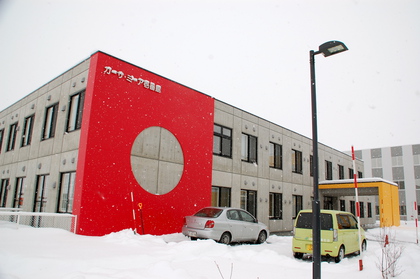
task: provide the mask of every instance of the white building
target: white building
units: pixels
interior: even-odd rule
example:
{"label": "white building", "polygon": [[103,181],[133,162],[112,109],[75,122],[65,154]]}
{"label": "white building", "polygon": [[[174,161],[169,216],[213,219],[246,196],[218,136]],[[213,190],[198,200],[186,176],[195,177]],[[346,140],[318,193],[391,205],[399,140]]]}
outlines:
{"label": "white building", "polygon": [[359,150],[355,151],[355,156],[364,161],[364,173],[366,177],[379,177],[396,183],[399,187],[400,209],[401,218],[411,220],[415,218],[416,214],[420,216],[420,207],[419,203],[420,199],[420,144],[416,144],[414,145],[408,145]]}

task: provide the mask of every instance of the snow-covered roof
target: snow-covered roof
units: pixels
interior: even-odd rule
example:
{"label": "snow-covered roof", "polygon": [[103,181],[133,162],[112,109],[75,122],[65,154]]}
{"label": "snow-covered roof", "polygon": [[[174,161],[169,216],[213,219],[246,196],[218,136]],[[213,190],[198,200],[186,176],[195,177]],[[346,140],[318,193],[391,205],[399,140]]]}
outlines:
{"label": "snow-covered roof", "polygon": [[[395,183],[384,179],[382,178],[374,177],[372,178],[358,178],[357,181],[359,183],[379,182],[383,182],[397,186],[399,186]],[[319,182],[319,184],[325,185],[326,184],[347,184],[354,183],[354,179],[342,179],[340,180],[328,180]]]}

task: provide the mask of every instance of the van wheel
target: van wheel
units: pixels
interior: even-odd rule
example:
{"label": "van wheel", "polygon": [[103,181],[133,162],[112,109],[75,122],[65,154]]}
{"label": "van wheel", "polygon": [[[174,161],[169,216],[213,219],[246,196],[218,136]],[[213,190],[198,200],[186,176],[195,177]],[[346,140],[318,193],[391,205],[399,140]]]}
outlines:
{"label": "van wheel", "polygon": [[335,262],[338,263],[344,258],[345,254],[345,250],[344,246],[341,246],[338,253],[337,257],[335,257]]}
{"label": "van wheel", "polygon": [[259,234],[259,235],[256,241],[257,244],[261,244],[265,242],[267,238],[267,233],[265,231],[261,231]]}
{"label": "van wheel", "polygon": [[[364,250],[365,252],[367,248],[367,244],[366,240],[363,240],[361,247],[363,253]],[[360,250],[357,250],[359,251],[355,251],[357,252],[354,254],[359,255],[360,255]]]}
{"label": "van wheel", "polygon": [[362,251],[366,251],[367,249],[367,243],[365,239],[362,243]]}
{"label": "van wheel", "polygon": [[230,244],[231,240],[231,236],[230,233],[226,232],[224,232],[221,237],[219,241],[220,243],[225,244]]}
{"label": "van wheel", "polygon": [[304,254],[302,253],[296,252],[293,254],[294,258],[298,259],[302,259]]}

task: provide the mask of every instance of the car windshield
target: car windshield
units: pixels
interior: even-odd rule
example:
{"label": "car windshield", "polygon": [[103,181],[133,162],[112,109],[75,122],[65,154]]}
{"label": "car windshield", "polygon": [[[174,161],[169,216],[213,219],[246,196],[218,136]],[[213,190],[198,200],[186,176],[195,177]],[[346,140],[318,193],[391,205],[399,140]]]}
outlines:
{"label": "car windshield", "polygon": [[214,208],[203,208],[194,215],[195,216],[199,217],[216,218],[221,214],[223,210],[222,209]]}
{"label": "car windshield", "polygon": [[[301,213],[298,218],[296,226],[296,228],[311,229],[312,229],[312,213]],[[332,216],[331,214],[322,213],[320,214],[321,224],[321,230],[332,230],[333,227]]]}

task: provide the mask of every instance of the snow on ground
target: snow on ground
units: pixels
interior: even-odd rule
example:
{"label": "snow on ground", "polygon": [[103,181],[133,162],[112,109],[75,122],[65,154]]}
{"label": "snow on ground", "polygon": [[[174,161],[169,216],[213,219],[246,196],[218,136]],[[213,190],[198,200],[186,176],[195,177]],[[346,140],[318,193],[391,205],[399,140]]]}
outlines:
{"label": "snow on ground", "polygon": [[[61,229],[20,227],[16,228],[15,224],[0,221],[0,279],[7,279],[58,279],[101,279],[112,278],[159,279],[163,278],[180,279],[198,279],[295,278],[312,278],[312,263],[310,259],[298,260],[293,258],[291,250],[292,236],[270,236],[267,243],[260,245],[245,244],[228,246],[209,240],[191,241],[180,233],[160,236],[144,235],[136,235],[130,230],[125,230],[100,237],[79,236]],[[339,263],[323,261],[321,265],[322,278],[367,278],[372,279],[383,278],[377,266],[381,258],[381,244],[378,240],[385,230],[375,228],[368,231],[368,249],[362,256],[364,268],[359,272],[359,256],[347,257]],[[402,222],[402,226],[392,228],[388,232],[398,245],[405,247],[398,263],[401,274],[398,278],[418,278],[420,271],[418,260],[420,256],[420,245],[416,244],[416,229],[413,222]]]}

